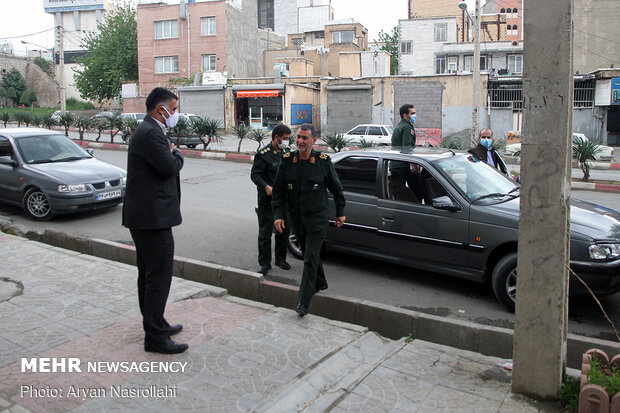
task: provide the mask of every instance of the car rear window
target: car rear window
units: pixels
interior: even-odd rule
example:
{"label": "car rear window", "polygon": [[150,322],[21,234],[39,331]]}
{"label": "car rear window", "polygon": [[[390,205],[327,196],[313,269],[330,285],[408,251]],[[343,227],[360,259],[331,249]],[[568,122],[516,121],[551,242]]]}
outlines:
{"label": "car rear window", "polygon": [[376,181],[377,159],[373,158],[350,156],[339,161],[335,164],[335,168],[345,192],[346,191],[367,195],[376,195]]}

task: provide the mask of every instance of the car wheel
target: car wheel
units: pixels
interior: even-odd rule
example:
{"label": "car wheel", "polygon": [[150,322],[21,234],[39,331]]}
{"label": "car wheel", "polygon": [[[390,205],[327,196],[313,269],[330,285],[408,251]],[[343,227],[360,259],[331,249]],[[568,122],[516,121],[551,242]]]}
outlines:
{"label": "car wheel", "polygon": [[492,274],[492,288],[497,299],[513,312],[515,308],[516,298],[517,268],[517,252],[512,252],[501,258],[497,263]]}
{"label": "car wheel", "polygon": [[23,200],[23,204],[24,210],[27,216],[33,219],[42,221],[51,219],[53,215],[46,195],[38,188],[31,188],[26,193]]}
{"label": "car wheel", "polygon": [[303,253],[299,244],[296,239],[295,235],[292,233],[290,233],[287,240],[288,248],[290,252],[295,258],[299,259],[303,259]]}

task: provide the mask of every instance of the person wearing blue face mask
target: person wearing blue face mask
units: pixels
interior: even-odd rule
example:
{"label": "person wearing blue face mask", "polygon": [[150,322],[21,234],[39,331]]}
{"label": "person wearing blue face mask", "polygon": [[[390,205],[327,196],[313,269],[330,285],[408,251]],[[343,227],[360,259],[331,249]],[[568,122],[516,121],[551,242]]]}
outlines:
{"label": "person wearing blue face mask", "polygon": [[[401,120],[392,133],[391,144],[393,149],[404,152],[408,152],[412,151],[416,143],[416,135],[414,125],[417,119],[416,108],[411,104],[404,104],[399,111]],[[406,182],[411,190],[417,186],[418,176],[413,174],[409,162],[397,161],[391,161],[389,166],[390,170],[390,190],[392,194],[404,193],[405,184]]]}
{"label": "person wearing blue face mask", "polygon": [[478,159],[485,162],[510,177],[510,175],[505,164],[497,152],[492,146],[493,140],[493,133],[490,129],[486,128],[480,131],[479,136],[479,143],[475,146],[469,149],[468,152],[474,155]]}

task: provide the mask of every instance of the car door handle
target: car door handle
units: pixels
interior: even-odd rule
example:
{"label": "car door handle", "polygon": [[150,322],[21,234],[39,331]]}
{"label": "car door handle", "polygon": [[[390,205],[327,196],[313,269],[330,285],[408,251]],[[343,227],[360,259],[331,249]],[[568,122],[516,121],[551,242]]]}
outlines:
{"label": "car door handle", "polygon": [[382,216],[381,218],[383,222],[393,222],[396,220],[392,217],[388,217]]}

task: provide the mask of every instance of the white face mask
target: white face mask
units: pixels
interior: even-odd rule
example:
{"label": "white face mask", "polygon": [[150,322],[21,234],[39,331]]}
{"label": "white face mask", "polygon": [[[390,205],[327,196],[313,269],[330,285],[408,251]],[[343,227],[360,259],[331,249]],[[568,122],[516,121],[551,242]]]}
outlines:
{"label": "white face mask", "polygon": [[281,150],[285,150],[289,145],[289,141],[287,140],[282,140],[278,145]]}
{"label": "white face mask", "polygon": [[179,116],[178,112],[176,111],[171,115],[167,108],[164,106],[162,106],[166,112],[169,116],[166,120],[165,118],[165,123],[168,128],[174,128],[178,122]]}

